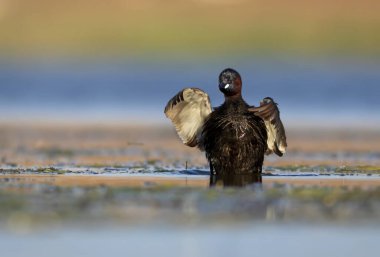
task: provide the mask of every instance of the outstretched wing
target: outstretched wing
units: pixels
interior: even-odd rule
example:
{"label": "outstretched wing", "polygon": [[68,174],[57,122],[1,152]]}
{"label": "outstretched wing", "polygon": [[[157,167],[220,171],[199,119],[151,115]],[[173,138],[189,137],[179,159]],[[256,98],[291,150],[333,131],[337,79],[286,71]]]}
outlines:
{"label": "outstretched wing", "polygon": [[185,88],[172,98],[167,104],[164,111],[167,117],[172,121],[179,136],[185,145],[192,147],[197,146],[199,141],[199,137],[205,120],[212,111],[209,96],[205,92],[200,89],[196,88]]}
{"label": "outstretched wing", "polygon": [[268,149],[266,154],[276,153],[278,156],[282,156],[286,151],[287,144],[285,130],[280,118],[280,113],[276,103],[269,97],[265,97],[261,102],[259,107],[252,107],[248,109],[251,111],[257,116],[264,120],[268,136],[267,143]]}

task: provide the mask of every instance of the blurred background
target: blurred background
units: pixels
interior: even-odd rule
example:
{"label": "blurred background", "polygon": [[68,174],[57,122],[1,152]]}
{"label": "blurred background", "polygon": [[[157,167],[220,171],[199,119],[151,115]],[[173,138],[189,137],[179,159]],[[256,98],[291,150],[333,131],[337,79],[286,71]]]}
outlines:
{"label": "blurred background", "polygon": [[[380,0],[374,0],[122,0],[0,0],[0,247],[2,256],[99,256],[128,254],[132,256],[252,256],[253,251],[267,256],[342,256],[378,256],[380,202]],[[208,165],[203,152],[183,146],[163,111],[168,100],[184,87],[199,87],[209,93],[213,107],[223,103],[223,96],[218,89],[218,74],[227,67],[235,68],[242,75],[244,99],[251,104],[257,106],[262,98],[271,96],[279,103],[282,119],[287,130],[289,149],[284,157],[269,156],[265,158],[263,187],[232,188],[209,190]],[[191,183],[203,183],[194,188]]]}
{"label": "blurred background", "polygon": [[364,127],[379,126],[380,96],[380,2],[376,0],[328,0],[312,1],[290,0],[286,1],[236,0],[190,0],[186,1],[164,0],[85,0],[69,1],[47,0],[0,0],[0,121],[27,121],[113,123],[168,123],[162,111],[167,101],[182,88],[191,86],[200,87],[208,92],[214,106],[221,105],[223,98],[217,87],[217,78],[221,70],[228,67],[236,68],[243,77],[245,99],[251,104],[257,105],[264,96],[271,96],[279,103],[286,126],[341,126]]}

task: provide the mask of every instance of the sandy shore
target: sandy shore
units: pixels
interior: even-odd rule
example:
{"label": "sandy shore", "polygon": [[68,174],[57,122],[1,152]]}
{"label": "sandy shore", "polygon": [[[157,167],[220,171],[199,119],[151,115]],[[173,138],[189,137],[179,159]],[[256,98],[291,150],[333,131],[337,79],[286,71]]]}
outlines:
{"label": "sandy shore", "polygon": [[[204,156],[198,149],[186,147],[180,141],[172,127],[160,125],[84,125],[66,124],[62,125],[52,124],[0,124],[0,155],[1,165],[7,165],[31,167],[59,165],[100,167],[105,166],[120,166],[135,163],[156,163],[160,166],[176,164],[191,167],[207,167],[207,162]],[[265,160],[265,166],[304,165],[380,165],[380,131],[365,129],[297,129],[287,128],[289,150],[284,157],[268,156]]]}
{"label": "sandy shore", "polygon": [[[165,186],[196,187],[200,187],[205,188],[209,186],[209,176],[175,176],[131,175],[44,175],[35,175],[25,174],[23,175],[0,175],[0,181],[10,183],[14,183],[18,185],[44,184],[58,186],[87,186],[134,187]],[[359,188],[363,189],[376,187],[380,187],[380,177],[354,176],[341,176],[328,177],[326,176],[312,177],[298,176],[300,177],[282,176],[263,176],[263,183],[264,187],[271,187],[283,184],[294,186],[307,186],[330,187],[338,187]]]}

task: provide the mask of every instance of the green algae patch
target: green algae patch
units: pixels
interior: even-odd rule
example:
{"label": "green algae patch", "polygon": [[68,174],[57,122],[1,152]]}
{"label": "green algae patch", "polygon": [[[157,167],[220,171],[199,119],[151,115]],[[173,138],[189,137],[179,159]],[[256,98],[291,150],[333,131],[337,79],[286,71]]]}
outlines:
{"label": "green algae patch", "polygon": [[72,173],[72,171],[68,169],[60,169],[53,167],[40,167],[38,168],[1,168],[0,170],[0,174],[16,174],[14,175],[23,174],[43,174],[58,175],[63,174]]}
{"label": "green algae patch", "polygon": [[71,150],[67,149],[55,148],[48,148],[46,149],[39,149],[39,152],[46,155],[49,158],[56,158],[61,156],[70,158],[75,156],[75,152]]}
{"label": "green algae patch", "polygon": [[380,174],[380,166],[373,166],[365,165],[363,166],[344,166],[336,168],[335,172],[337,173],[350,174],[363,174],[363,173],[368,175],[373,174]]}
{"label": "green algae patch", "polygon": [[266,175],[273,175],[273,174],[285,172],[290,174],[295,173],[310,173],[314,173],[317,175],[361,175],[365,174],[370,175],[380,175],[380,166],[363,165],[353,166],[343,166],[323,165],[319,165],[315,166],[311,165],[286,165],[284,166],[274,166],[276,167],[269,166],[264,169],[268,174]]}
{"label": "green algae patch", "polygon": [[63,170],[52,167],[48,167],[46,168],[39,168],[35,171],[36,173],[51,174],[62,174],[71,173],[71,171],[69,170]]}

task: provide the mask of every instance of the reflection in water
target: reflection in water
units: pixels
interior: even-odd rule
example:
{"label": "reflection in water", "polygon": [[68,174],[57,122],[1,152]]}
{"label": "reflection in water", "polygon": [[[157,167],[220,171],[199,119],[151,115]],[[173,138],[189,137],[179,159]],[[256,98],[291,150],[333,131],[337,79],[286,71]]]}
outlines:
{"label": "reflection in water", "polygon": [[261,173],[247,173],[243,174],[211,174],[210,177],[210,187],[215,186],[221,185],[222,186],[228,186],[241,187],[257,183],[260,184],[262,183],[262,177]]}

